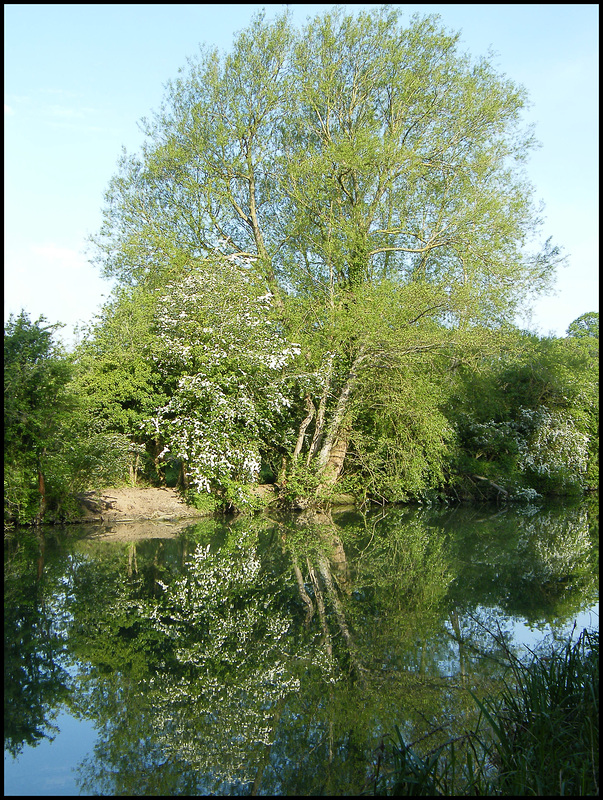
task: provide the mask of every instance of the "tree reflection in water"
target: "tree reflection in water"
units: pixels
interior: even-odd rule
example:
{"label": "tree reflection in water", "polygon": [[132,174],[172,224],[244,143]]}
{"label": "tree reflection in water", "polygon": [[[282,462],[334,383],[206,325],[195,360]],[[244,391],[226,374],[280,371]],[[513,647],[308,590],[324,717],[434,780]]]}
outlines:
{"label": "tree reflection in water", "polygon": [[43,739],[53,739],[58,730],[54,724],[60,703],[69,695],[69,676],[64,667],[63,658],[66,646],[54,621],[54,605],[50,599],[56,592],[60,592],[60,581],[56,569],[48,568],[45,563],[46,541],[44,533],[29,531],[18,540],[5,540],[4,598],[4,747],[13,757],[17,757],[26,745],[35,746]]}
{"label": "tree reflection in water", "polygon": [[99,737],[94,752],[77,768],[81,791],[90,794],[356,794],[364,788],[375,749],[398,723],[406,741],[421,740],[426,752],[471,724],[476,709],[467,689],[482,695],[498,687],[504,668],[501,634],[513,650],[513,620],[564,622],[598,596],[592,518],[580,507],[538,513],[477,514],[472,510],[390,509],[387,515],[321,514],[200,522],[176,538],[115,544],[81,540],[70,554],[61,592],[53,592],[54,629],[58,630],[80,672],[68,700],[72,713],[95,720]]}

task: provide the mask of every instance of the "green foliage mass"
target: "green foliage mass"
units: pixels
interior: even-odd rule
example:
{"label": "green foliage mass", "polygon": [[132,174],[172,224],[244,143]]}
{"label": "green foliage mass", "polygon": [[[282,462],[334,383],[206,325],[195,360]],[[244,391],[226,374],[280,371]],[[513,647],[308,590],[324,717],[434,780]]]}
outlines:
{"label": "green foliage mass", "polygon": [[472,475],[479,474],[495,484],[501,484],[517,497],[532,497],[533,493],[552,494],[578,493],[598,486],[598,340],[591,336],[588,340],[572,337],[558,339],[517,332],[509,342],[509,349],[469,370],[461,368],[457,377],[457,391],[451,395],[447,415],[455,425],[458,434],[457,469],[459,485],[466,490]]}
{"label": "green foliage mass", "polygon": [[119,481],[127,479],[135,485],[139,482],[161,482],[162,475],[158,474],[156,458],[161,446],[155,437],[145,435],[142,431],[143,423],[156,408],[165,403],[174,383],[160,378],[152,357],[153,323],[157,298],[148,292],[124,289],[116,292],[87,331],[83,341],[74,354],[76,369],[74,383],[98,429],[107,434],[114,433],[120,436],[124,445]]}
{"label": "green foliage mass", "polygon": [[221,493],[226,501],[236,501],[240,507],[246,500],[241,485],[257,481],[263,460],[279,449],[286,453],[287,435],[292,429],[288,416],[291,379],[286,375],[286,367],[299,352],[299,345],[287,342],[280,327],[269,315],[271,295],[265,293],[255,274],[245,274],[245,265],[207,260],[202,271],[167,286],[159,301],[154,319],[154,338],[151,351],[156,370],[166,383],[178,375],[168,401],[145,421],[146,429],[160,437],[165,446],[161,457],[171,456],[184,464],[184,486],[197,493],[212,491]]}
{"label": "green foliage mass", "polygon": [[[529,499],[539,494],[582,492],[596,485],[598,314],[586,313],[570,325],[567,339],[544,339],[512,329],[510,319],[550,286],[561,258],[557,247],[541,238],[539,212],[524,167],[536,141],[522,118],[527,99],[524,89],[498,74],[488,59],[474,59],[459,50],[459,36],[444,29],[437,17],[414,17],[404,26],[398,9],[389,6],[351,13],[337,7],[294,29],[286,12],[269,22],[262,12],[235,39],[229,53],[203,48],[168,86],[161,109],[142,123],[144,138],[139,154],[124,153],[107,190],[101,230],[92,238],[95,262],[118,286],[70,359],[50,352],[40,361],[32,349],[20,361],[43,373],[38,388],[9,364],[10,505],[19,519],[44,516],[32,485],[36,469],[59,494],[100,481],[171,482],[190,494],[216,493],[226,506],[247,504],[246,484],[269,479],[291,500],[300,495],[325,501],[343,488],[376,502],[474,497]],[[52,395],[53,415],[43,397]],[[41,347],[49,334],[39,329]]]}
{"label": "green foliage mass", "polygon": [[34,323],[23,311],[18,318],[10,318],[4,330],[5,430],[4,456],[5,522],[22,524],[56,521],[71,517],[77,512],[76,495],[80,492],[120,480],[127,470],[128,439],[116,428],[99,424],[95,409],[80,392],[73,358],[65,353],[52,339],[59,325],[48,325],[42,316]]}
{"label": "green foliage mass", "polygon": [[[404,28],[398,10],[386,7],[352,15],[335,8],[295,31],[286,13],[269,23],[262,13],[236,38],[228,55],[204,48],[168,86],[161,110],[143,123],[145,142],[139,155],[124,154],[107,192],[103,226],[93,241],[101,270],[129,291],[144,291],[172,310],[169,335],[156,316],[160,383],[170,399],[149,416],[149,426],[155,425],[157,450],[182,462],[183,482],[228,493],[239,482],[256,478],[258,464],[284,487],[286,480],[309,476],[299,492],[327,496],[337,483],[365,488],[366,495],[393,500],[423,497],[441,490],[448,479],[454,427],[443,411],[450,384],[445,365],[468,337],[478,342],[482,331],[499,328],[530,296],[548,286],[560,254],[550,243],[537,244],[538,214],[522,169],[535,141],[521,120],[525,91],[497,73],[486,59],[474,60],[459,51],[458,36],[445,31],[436,17],[414,18]],[[277,421],[240,376],[249,350],[238,304],[224,287],[238,259],[237,280],[256,280],[260,295],[268,298],[264,317],[278,329],[283,353],[298,345],[300,351],[287,365],[286,413]],[[207,283],[207,290],[192,289],[197,308],[185,300],[187,281]],[[228,354],[218,339],[233,324],[241,336],[226,335]],[[220,329],[207,322],[219,308],[223,318]],[[257,338],[271,339],[258,319]],[[190,349],[187,360],[178,356],[183,346]],[[270,393],[273,380],[261,384]]]}

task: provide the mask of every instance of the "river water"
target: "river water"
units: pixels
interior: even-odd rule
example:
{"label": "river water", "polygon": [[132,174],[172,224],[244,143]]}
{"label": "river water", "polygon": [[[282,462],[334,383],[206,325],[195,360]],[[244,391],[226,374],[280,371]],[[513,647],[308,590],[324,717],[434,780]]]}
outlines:
{"label": "river water", "polygon": [[472,693],[490,697],[500,689],[510,652],[524,658],[585,627],[598,629],[598,506],[593,502],[520,507],[379,508],[365,515],[345,510],[327,515],[279,515],[202,520],[186,527],[149,523],[148,528],[81,526],[43,529],[42,534],[21,531],[5,545],[5,795],[323,795],[369,793],[378,757],[385,763],[395,729],[419,752],[427,752],[472,725],[477,715]]}

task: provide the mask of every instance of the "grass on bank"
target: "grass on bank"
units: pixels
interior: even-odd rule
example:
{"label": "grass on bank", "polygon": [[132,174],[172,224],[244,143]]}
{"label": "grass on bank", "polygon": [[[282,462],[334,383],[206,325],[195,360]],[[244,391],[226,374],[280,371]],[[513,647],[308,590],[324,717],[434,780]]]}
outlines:
{"label": "grass on bank", "polygon": [[445,744],[429,755],[421,757],[403,739],[397,726],[393,755],[394,768],[390,774],[379,774],[379,761],[372,782],[373,794],[391,796],[599,796],[599,632],[584,630],[575,643],[571,638],[564,646],[524,664],[507,649],[510,671],[500,696],[483,701],[472,695],[481,713],[475,730]]}

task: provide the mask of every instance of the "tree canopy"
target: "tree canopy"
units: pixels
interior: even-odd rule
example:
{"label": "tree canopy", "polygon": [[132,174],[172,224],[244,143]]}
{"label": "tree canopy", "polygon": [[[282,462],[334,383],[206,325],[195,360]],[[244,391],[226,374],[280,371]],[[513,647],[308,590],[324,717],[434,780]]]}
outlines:
{"label": "tree canopy", "polygon": [[205,48],[168,87],[162,110],[144,122],[145,141],[140,156],[123,156],[118,173],[109,186],[104,225],[95,241],[104,272],[124,282],[155,284],[181,269],[194,270],[200,259],[217,251],[251,257],[256,270],[279,295],[308,294],[330,299],[365,282],[387,279],[438,286],[446,304],[438,310],[481,320],[507,314],[530,292],[547,284],[556,253],[547,248],[535,254],[525,249],[538,224],[538,212],[521,168],[535,144],[531,131],[521,123],[526,92],[495,71],[486,59],[473,60],[458,51],[458,35],[447,33],[435,17],[413,18],[407,29],[401,26],[399,10],[385,8],[351,15],[336,8],[295,32],[285,14],[270,24],[262,14],[237,39],[227,56]]}
{"label": "tree canopy", "polygon": [[75,364],[53,337],[62,324],[51,324],[42,316],[33,323],[23,310],[16,319],[11,315],[4,329],[4,379],[5,395],[4,418],[4,504],[5,522],[31,523],[61,519],[73,512],[74,495],[98,483],[119,480],[127,468],[129,437],[116,430],[115,419],[104,426],[95,414],[95,410],[75,379]]}
{"label": "tree canopy", "polygon": [[[552,284],[561,255],[541,233],[540,209],[525,170],[537,142],[522,116],[528,101],[525,90],[495,70],[490,57],[474,58],[460,50],[458,34],[445,30],[437,16],[403,18],[399,9],[384,6],[350,13],[339,6],[295,29],[287,11],[270,21],[262,11],[235,39],[229,53],[203,46],[167,85],[162,107],[142,123],[143,141],[138,154],[124,152],[106,193],[101,229],[92,237],[93,255],[103,274],[116,280],[115,290],[69,363],[79,411],[68,424],[78,467],[93,474],[172,483],[193,495],[208,492],[228,505],[249,501],[246,485],[259,481],[277,483],[282,499],[327,501],[337,491],[387,501],[472,494],[583,490],[593,485],[598,435],[595,399],[598,314],[586,313],[571,324],[564,341],[542,340],[514,328],[515,315]],[[97,451],[104,441],[119,465],[112,471]]]}
{"label": "tree canopy", "polygon": [[599,316],[598,312],[589,312],[579,317],[571,323],[567,330],[568,336],[579,339],[591,338],[595,339],[599,339]]}
{"label": "tree canopy", "polygon": [[[94,241],[100,268],[124,287],[137,287],[180,309],[180,332],[169,341],[183,340],[195,351],[217,307],[229,316],[217,293],[193,312],[181,297],[186,281],[200,282],[213,272],[215,281],[257,281],[286,353],[299,344],[298,358],[282,365],[289,388],[288,406],[298,413],[297,434],[279,442],[280,456],[295,470],[301,453],[318,478],[317,489],[329,490],[340,477],[352,440],[360,462],[367,396],[387,395],[392,408],[402,410],[409,401],[414,359],[419,358],[419,371],[430,370],[436,352],[449,351],[479,330],[500,329],[533,295],[549,286],[560,254],[548,241],[538,244],[539,211],[523,167],[536,141],[521,117],[527,101],[525,90],[497,72],[487,58],[473,59],[459,50],[459,36],[445,30],[437,17],[413,17],[405,27],[398,9],[385,7],[351,14],[338,7],[294,29],[286,12],[270,22],[262,12],[236,38],[229,54],[204,47],[168,86],[162,108],[143,124],[144,142],[139,155],[124,154],[107,192],[103,226]],[[426,428],[409,419],[404,431],[377,423],[387,441],[415,438]],[[205,379],[207,370],[181,364],[179,391]],[[429,435],[437,451],[443,449],[447,426],[435,425]]]}

